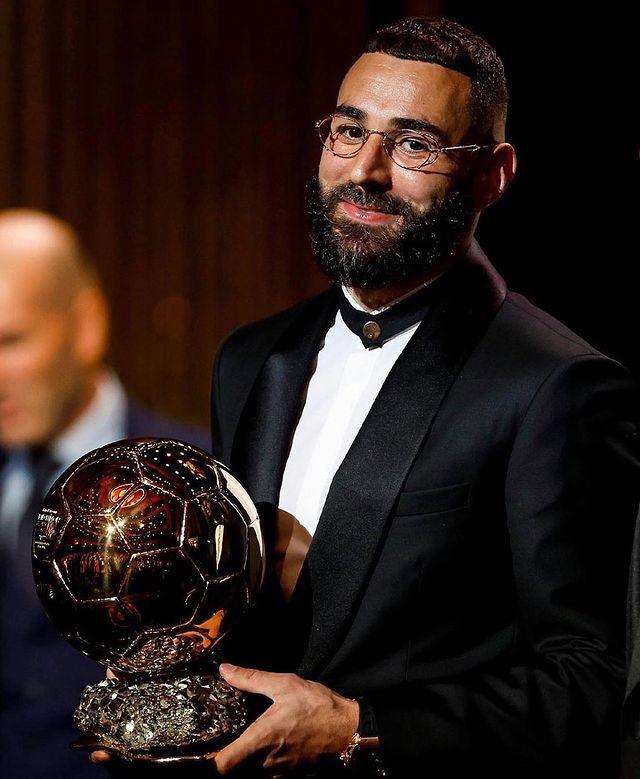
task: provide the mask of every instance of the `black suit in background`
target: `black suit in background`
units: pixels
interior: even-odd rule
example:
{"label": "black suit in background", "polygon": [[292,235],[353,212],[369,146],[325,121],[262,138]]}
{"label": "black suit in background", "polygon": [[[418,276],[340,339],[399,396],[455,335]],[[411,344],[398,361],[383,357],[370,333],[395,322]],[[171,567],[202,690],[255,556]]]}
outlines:
{"label": "black suit in background", "polygon": [[[37,597],[33,583],[27,551],[24,565],[17,571],[13,570],[13,561],[2,561],[0,573],[0,776],[4,779],[99,779],[105,772],[91,764],[86,753],[71,752],[69,745],[79,734],[73,723],[72,716],[84,686],[104,678],[105,669],[74,649],[53,630]],[[209,437],[205,430],[176,423],[133,405],[128,405],[125,436],[133,438],[149,436],[177,438],[209,450]]]}
{"label": "black suit in background", "polygon": [[[639,491],[636,390],[626,371],[517,294],[510,293],[476,245],[463,264],[433,284],[429,312],[396,363],[334,479],[291,603],[281,605],[271,590],[229,650],[230,660],[299,673],[351,697],[364,696],[374,709],[391,776],[465,777],[480,775],[520,777],[617,777],[620,709],[624,685],[624,606],[630,545]],[[215,362],[213,396],[213,456],[228,464],[259,504],[277,505],[287,451],[317,350],[336,313],[338,291],[332,290],[283,313],[237,330],[224,342]],[[269,512],[263,512],[269,536]]]}

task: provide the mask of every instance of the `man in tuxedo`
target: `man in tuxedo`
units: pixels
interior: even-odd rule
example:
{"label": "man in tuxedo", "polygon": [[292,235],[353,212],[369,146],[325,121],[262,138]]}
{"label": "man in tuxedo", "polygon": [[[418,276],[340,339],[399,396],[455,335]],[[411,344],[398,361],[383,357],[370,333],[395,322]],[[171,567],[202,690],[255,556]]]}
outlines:
{"label": "man in tuxedo", "polygon": [[30,543],[33,524],[46,489],[64,469],[90,449],[127,437],[162,436],[183,439],[209,449],[209,436],[202,430],[171,422],[131,403],[116,375],[103,363],[107,341],[108,320],[106,300],[78,238],[69,225],[47,214],[18,209],[0,212],[0,775],[14,779],[70,779],[97,775],[84,755],[72,752],[68,746],[78,735],[71,718],[84,685],[104,677],[104,669],[75,651],[53,631],[36,596],[31,574]]}
{"label": "man in tuxedo", "polygon": [[214,456],[228,464],[261,507],[273,576],[254,615],[221,671],[229,683],[272,700],[265,712],[215,758],[219,773],[256,763],[275,776],[303,767],[330,774],[342,761],[361,771],[403,777],[616,777],[619,766],[619,720],[624,683],[624,607],[630,544],[638,501],[637,409],[634,385],[625,369],[507,287],[473,239],[480,213],[500,197],[515,173],[515,152],[505,139],[507,93],[502,64],[493,49],[476,35],[450,20],[407,19],[383,29],[346,74],[333,113],[317,124],[323,147],[318,174],[308,190],[314,245],[319,264],[335,284],[327,292],[263,321],[240,328],[228,337],[216,357],[212,400]]}

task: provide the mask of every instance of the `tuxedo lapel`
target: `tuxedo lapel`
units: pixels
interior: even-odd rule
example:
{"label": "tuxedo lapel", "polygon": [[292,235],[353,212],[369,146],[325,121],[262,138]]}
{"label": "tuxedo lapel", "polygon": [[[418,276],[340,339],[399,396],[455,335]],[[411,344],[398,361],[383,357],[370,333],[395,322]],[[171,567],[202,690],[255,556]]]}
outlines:
{"label": "tuxedo lapel", "polygon": [[328,294],[322,295],[305,308],[271,344],[269,351],[263,355],[251,393],[245,406],[235,440],[231,459],[232,469],[243,477],[247,488],[254,502],[277,504],[282,476],[292,433],[304,399],[303,395],[320,345],[337,312],[337,291],[331,290]]}
{"label": "tuxedo lapel", "polygon": [[312,611],[307,647],[299,671],[304,677],[317,675],[331,655],[349,624],[371,570],[384,531],[407,474],[442,402],[466,359],[504,299],[504,283],[478,251],[463,266],[450,272],[433,286],[434,300],[427,315],[391,371],[354,442],[334,478],[291,605],[310,598]]}

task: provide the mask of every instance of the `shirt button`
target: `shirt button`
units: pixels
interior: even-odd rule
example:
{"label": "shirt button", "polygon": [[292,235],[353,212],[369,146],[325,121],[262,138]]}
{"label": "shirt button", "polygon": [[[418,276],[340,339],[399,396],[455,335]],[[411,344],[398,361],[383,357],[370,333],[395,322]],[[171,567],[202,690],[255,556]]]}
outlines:
{"label": "shirt button", "polygon": [[381,327],[377,322],[373,321],[367,321],[364,325],[362,330],[364,337],[371,341],[375,340],[379,338],[381,334]]}

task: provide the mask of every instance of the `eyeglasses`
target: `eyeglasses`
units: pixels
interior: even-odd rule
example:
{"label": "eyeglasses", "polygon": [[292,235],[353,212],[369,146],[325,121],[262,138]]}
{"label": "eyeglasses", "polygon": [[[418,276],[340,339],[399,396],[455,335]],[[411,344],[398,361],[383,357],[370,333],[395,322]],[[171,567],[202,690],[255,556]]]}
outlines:
{"label": "eyeglasses", "polygon": [[407,129],[392,130],[387,132],[366,128],[354,119],[341,115],[331,114],[315,124],[324,148],[339,157],[348,158],[356,156],[372,134],[381,135],[383,148],[392,161],[400,167],[411,170],[419,170],[435,162],[441,153],[458,152],[475,152],[494,147],[495,144],[480,145],[474,144],[440,147],[434,138],[425,133]]}

